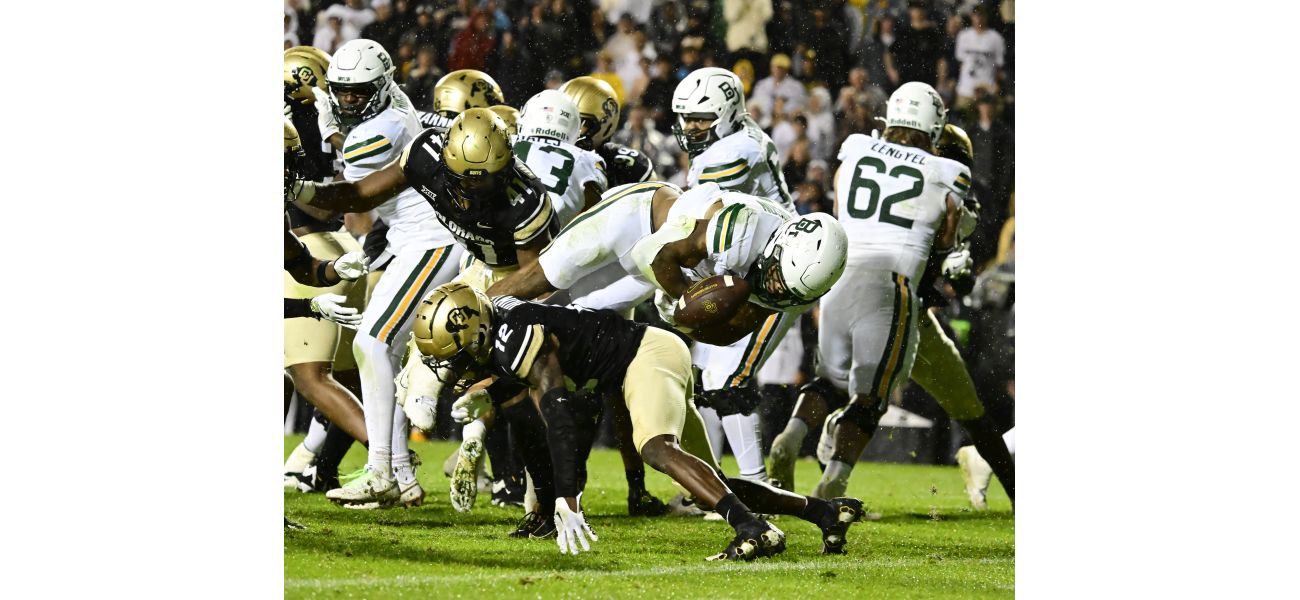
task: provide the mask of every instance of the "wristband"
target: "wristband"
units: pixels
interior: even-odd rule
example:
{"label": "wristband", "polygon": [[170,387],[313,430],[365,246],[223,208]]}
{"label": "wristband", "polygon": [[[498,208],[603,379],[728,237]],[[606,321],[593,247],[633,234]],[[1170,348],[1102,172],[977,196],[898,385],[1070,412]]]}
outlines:
{"label": "wristband", "polygon": [[327,268],[333,261],[323,261],[316,267],[316,280],[323,285],[320,287],[331,287],[342,282],[341,276],[338,281],[330,282],[327,276]]}

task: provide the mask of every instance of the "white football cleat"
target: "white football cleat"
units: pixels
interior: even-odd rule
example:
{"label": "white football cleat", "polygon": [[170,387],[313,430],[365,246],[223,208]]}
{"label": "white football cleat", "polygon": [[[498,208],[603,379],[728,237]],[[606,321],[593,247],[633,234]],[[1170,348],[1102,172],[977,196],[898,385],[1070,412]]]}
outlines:
{"label": "white football cleat", "polygon": [[375,504],[377,508],[397,502],[401,495],[396,481],[392,473],[379,473],[367,465],[356,477],[343,486],[325,493],[327,498],[336,503],[346,505],[358,505]]}
{"label": "white football cleat", "polygon": [[957,451],[956,456],[961,471],[967,494],[974,509],[982,511],[987,509],[986,494],[991,481],[992,473],[991,467],[979,454],[973,446],[964,446]]}
{"label": "white football cleat", "polygon": [[702,517],[706,516],[706,512],[693,502],[688,502],[683,493],[678,493],[668,502],[669,514],[674,516],[693,517]]}
{"label": "white football cleat", "polygon": [[414,398],[407,398],[403,404],[402,408],[411,426],[425,432],[431,432],[436,428],[437,406],[437,398],[425,396],[419,396]]}
{"label": "white football cleat", "polygon": [[306,449],[304,444],[299,443],[286,459],[284,466],[284,489],[289,490],[296,490],[302,492],[312,491],[310,484],[311,478],[305,475],[316,455]]}
{"label": "white football cleat", "polygon": [[486,432],[485,424],[477,420],[466,425],[462,432],[464,438],[457,456],[457,461],[451,475],[450,488],[450,498],[453,508],[458,512],[468,512],[473,508],[478,492],[478,475],[480,464],[485,456],[483,440]]}

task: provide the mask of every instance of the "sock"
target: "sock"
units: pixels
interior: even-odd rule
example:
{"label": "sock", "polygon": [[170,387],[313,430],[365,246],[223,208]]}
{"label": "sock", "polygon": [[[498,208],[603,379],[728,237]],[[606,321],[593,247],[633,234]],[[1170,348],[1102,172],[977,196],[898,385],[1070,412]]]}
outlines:
{"label": "sock", "polygon": [[721,424],[736,460],[741,478],[764,483],[768,481],[761,445],[761,430],[760,417],[756,412],[749,415],[737,414],[721,417]]}
{"label": "sock", "polygon": [[511,480],[518,474],[520,461],[515,460],[515,456],[512,450],[510,425],[502,420],[498,420],[485,434],[483,442],[487,457],[490,463],[493,480]]}
{"label": "sock", "polygon": [[[711,443],[711,449],[715,462],[721,463],[722,450],[725,439],[725,434],[721,419],[713,408],[701,407],[697,409],[701,417],[701,420]],[[696,344],[697,347],[703,344]]]}
{"label": "sock", "polygon": [[791,447],[796,453],[801,446],[809,430],[808,426],[800,417],[791,417],[787,423],[785,428],[777,437],[773,444],[778,444]]}
{"label": "sock", "polygon": [[1015,428],[1013,427],[1004,434],[1003,438],[1009,452],[1014,459],[1015,451]]}
{"label": "sock", "polygon": [[350,448],[354,440],[346,431],[336,425],[332,424],[327,428],[322,448],[315,462],[317,469],[317,477],[326,480],[337,480],[338,472],[338,467]]}
{"label": "sock", "polygon": [[393,367],[387,345],[366,333],[358,331],[354,339],[353,348],[362,385],[364,414],[369,441],[368,466],[379,473],[391,473],[391,462],[394,415],[396,404]]}
{"label": "sock", "polygon": [[1015,494],[1015,463],[1003,436],[998,434],[996,427],[989,415],[985,415],[973,420],[959,420],[958,422],[966,431],[979,454],[989,465],[994,474],[1002,485],[1009,498],[1014,504]]}
{"label": "sock", "polygon": [[631,470],[624,471],[628,483],[629,495],[635,492],[639,494],[646,491],[645,484],[645,471],[642,469],[637,471]]}
{"label": "sock", "polygon": [[307,434],[303,442],[304,449],[313,454],[320,454],[326,435],[327,423],[323,417],[318,418],[315,415],[312,420]]}
{"label": "sock", "polygon": [[836,460],[831,460],[827,465],[818,487],[825,495],[818,495],[821,497],[831,496],[830,497],[840,496],[847,487],[848,481],[853,471],[854,465]]}
{"label": "sock", "polygon": [[830,503],[825,500],[811,497],[806,497],[807,505],[798,515],[800,518],[813,523],[819,523],[826,519],[832,512]]}
{"label": "sock", "polygon": [[757,521],[757,519],[748,508],[744,505],[734,493],[729,493],[718,502],[714,508],[715,511],[724,517],[733,528],[738,530],[740,526],[752,523]]}
{"label": "sock", "polygon": [[400,469],[409,470],[412,465],[411,454],[409,448],[409,422],[402,410],[395,410],[393,416],[391,447],[391,460],[394,470]]}

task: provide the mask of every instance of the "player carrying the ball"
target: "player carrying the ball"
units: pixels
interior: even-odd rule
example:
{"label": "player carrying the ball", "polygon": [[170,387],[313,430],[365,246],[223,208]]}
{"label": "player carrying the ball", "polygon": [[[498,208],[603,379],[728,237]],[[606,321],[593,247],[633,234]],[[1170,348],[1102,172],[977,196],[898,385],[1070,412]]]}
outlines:
{"label": "player carrying the ball", "polygon": [[584,406],[566,386],[566,377],[580,387],[594,381],[597,391],[620,390],[624,400],[616,409],[626,410],[633,425],[633,442],[646,463],[669,476],[704,505],[720,513],[737,532],[725,550],[711,559],[750,560],[784,551],[784,533],[753,513],[795,515],[820,527],[823,535],[823,553],[842,554],[847,530],[863,513],[861,501],[853,498],[811,499],[744,479],[726,478],[712,456],[709,440],[692,399],[694,385],[690,354],[683,342],[671,333],[627,320],[612,311],[547,305],[502,295],[491,300],[482,292],[456,281],[436,288],[417,308],[417,329],[428,328],[429,338],[417,337],[418,349],[433,369],[449,369],[465,381],[495,376],[493,384],[471,395],[467,418],[477,418],[499,406],[501,410],[513,411],[518,393],[525,389],[546,421],[545,448],[528,448],[549,453],[554,469],[554,518],[561,552],[576,554],[597,539],[586,523],[579,502],[584,481],[580,481],[581,441],[594,435],[597,425],[591,417],[594,407]]}

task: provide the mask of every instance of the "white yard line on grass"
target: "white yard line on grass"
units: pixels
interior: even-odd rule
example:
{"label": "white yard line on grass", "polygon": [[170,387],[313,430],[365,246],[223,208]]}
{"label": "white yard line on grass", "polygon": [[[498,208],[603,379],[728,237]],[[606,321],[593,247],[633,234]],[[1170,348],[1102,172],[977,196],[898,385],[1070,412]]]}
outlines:
{"label": "white yard line on grass", "polygon": [[572,578],[639,577],[704,573],[729,572],[806,571],[823,569],[873,567],[910,567],[935,564],[992,564],[1013,563],[1015,559],[967,558],[933,560],[929,559],[883,559],[863,560],[851,560],[823,559],[797,563],[763,562],[748,564],[702,562],[697,564],[608,571],[583,571],[561,570],[489,572],[479,572],[448,575],[408,576],[404,575],[387,578],[370,577],[346,579],[285,579],[285,589],[315,589],[319,590],[356,587],[420,586],[472,582],[482,582],[486,579],[516,579],[523,576],[540,577],[555,575]]}

